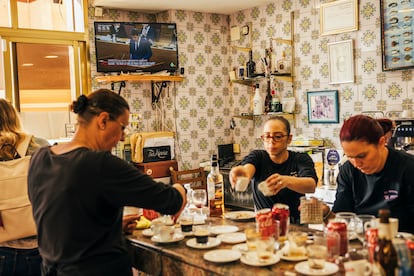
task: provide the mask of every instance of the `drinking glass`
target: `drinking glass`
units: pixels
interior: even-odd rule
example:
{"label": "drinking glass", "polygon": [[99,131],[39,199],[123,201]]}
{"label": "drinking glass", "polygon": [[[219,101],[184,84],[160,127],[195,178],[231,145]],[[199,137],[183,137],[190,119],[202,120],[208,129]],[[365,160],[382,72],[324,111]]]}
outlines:
{"label": "drinking glass", "polygon": [[202,207],[205,206],[206,206],[207,199],[207,195],[206,190],[202,189],[197,189],[192,191],[192,199],[193,203],[200,211],[200,215],[202,215]]}
{"label": "drinking glass", "polygon": [[356,231],[359,241],[365,245],[365,237],[366,231],[368,228],[375,227],[376,225],[375,216],[371,215],[361,214],[363,215],[358,215],[356,219]]}
{"label": "drinking glass", "polygon": [[356,214],[351,212],[339,212],[334,216],[337,218],[345,220],[347,225],[348,239],[353,240],[351,239],[357,238],[356,235]]}

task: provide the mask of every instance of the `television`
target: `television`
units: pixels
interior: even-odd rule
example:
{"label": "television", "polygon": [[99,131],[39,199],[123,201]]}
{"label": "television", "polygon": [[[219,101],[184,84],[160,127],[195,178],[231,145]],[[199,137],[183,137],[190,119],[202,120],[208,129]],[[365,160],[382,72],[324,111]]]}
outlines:
{"label": "television", "polygon": [[157,23],[135,22],[94,22],[96,59],[97,69],[98,72],[139,72],[152,73],[162,71],[175,72],[178,68],[177,32],[175,23]]}

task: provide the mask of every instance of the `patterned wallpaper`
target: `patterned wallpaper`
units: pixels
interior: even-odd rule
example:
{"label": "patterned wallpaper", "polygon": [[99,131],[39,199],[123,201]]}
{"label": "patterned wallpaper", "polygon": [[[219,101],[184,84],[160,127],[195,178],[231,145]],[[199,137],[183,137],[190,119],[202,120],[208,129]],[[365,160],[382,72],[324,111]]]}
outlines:
{"label": "patterned wallpaper", "polygon": [[[294,96],[296,100],[296,114],[292,126],[294,136],[301,136],[326,140],[328,144],[339,147],[338,133],[343,120],[353,114],[372,111],[381,111],[385,114],[413,108],[412,70],[404,70],[392,72],[382,72],[381,57],[380,10],[379,1],[367,0],[359,0],[359,30],[335,35],[319,36],[319,5],[324,1],[310,0],[278,0],[270,4],[238,12],[229,16],[177,10],[172,10],[154,15],[118,10],[104,10],[104,17],[94,19],[93,7],[89,8],[90,32],[93,33],[93,20],[99,20],[176,22],[178,30],[179,56],[179,66],[185,69],[184,79],[183,83],[171,83],[167,90],[163,92],[161,104],[156,107],[151,106],[151,87],[149,83],[139,82],[128,82],[122,92],[129,102],[134,115],[133,120],[139,120],[138,131],[169,130],[177,132],[176,152],[181,169],[195,167],[217,150],[217,145],[227,143],[241,143],[240,159],[253,148],[263,147],[259,137],[265,116],[250,120],[235,118],[236,128],[230,129],[231,116],[249,110],[253,89],[248,86],[229,83],[229,71],[247,62],[248,54],[231,46],[246,46],[249,40],[244,36],[236,43],[230,41],[230,27],[251,24],[251,38],[253,47],[253,57],[260,72],[260,59],[264,54],[264,49],[269,47],[271,38],[290,39],[291,23],[294,27],[295,67],[295,90],[289,82],[278,82],[277,87],[281,90],[282,98]],[[329,79],[327,43],[352,39],[354,47],[355,82],[331,85]],[[307,113],[307,91],[339,90],[340,123],[336,124],[309,124]],[[96,75],[94,41],[91,40],[91,62],[92,76]],[[287,46],[273,43],[273,47],[279,59],[283,50],[289,53]],[[99,84],[94,81],[93,88],[105,87],[110,88],[110,84]],[[264,98],[266,84],[265,80],[260,80],[262,94]],[[294,23],[290,19],[290,11],[294,11]]]}

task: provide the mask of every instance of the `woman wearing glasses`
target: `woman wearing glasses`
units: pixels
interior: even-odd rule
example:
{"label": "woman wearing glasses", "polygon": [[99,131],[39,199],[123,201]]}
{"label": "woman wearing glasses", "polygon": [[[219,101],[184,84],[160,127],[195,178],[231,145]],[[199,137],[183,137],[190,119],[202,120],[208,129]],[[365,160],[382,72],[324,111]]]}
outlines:
{"label": "woman wearing glasses", "polygon": [[111,149],[120,141],[124,140],[125,128],[129,123],[129,105],[121,96],[107,89],[101,89],[87,96],[81,95],[72,105],[72,109],[77,115],[78,126],[75,134],[71,141],[50,147],[43,147],[32,156],[28,179],[28,189],[38,233],[39,250],[43,260],[42,275],[102,275],[132,275],[131,265],[122,231],[123,206],[132,206],[156,210],[164,214],[179,215],[186,203],[185,190],[181,184],[167,185],[155,181],[147,175],[142,173],[125,161],[111,154]]}
{"label": "woman wearing glasses", "polygon": [[[272,208],[274,203],[283,203],[289,206],[292,223],[299,223],[299,214],[298,207],[300,203],[300,197],[307,193],[314,193],[317,181],[318,180],[312,159],[308,154],[291,151],[287,149],[292,139],[289,122],[283,117],[279,116],[269,118],[265,123],[263,134],[261,138],[264,144],[264,150],[254,150],[245,157],[240,166],[233,167],[230,173],[230,181],[233,188],[237,181],[237,177],[241,176],[245,176],[252,180],[255,209]],[[270,194],[269,196],[264,195],[258,188],[258,184],[264,180]]]}

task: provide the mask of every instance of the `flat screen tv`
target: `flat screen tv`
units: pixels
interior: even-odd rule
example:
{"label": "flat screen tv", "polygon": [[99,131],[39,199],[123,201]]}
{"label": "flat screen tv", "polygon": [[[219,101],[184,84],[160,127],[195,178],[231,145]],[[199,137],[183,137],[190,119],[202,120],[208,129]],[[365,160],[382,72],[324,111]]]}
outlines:
{"label": "flat screen tv", "polygon": [[145,72],[152,73],[162,71],[175,72],[178,68],[177,32],[175,23],[156,23],[134,22],[94,22],[97,72]]}

